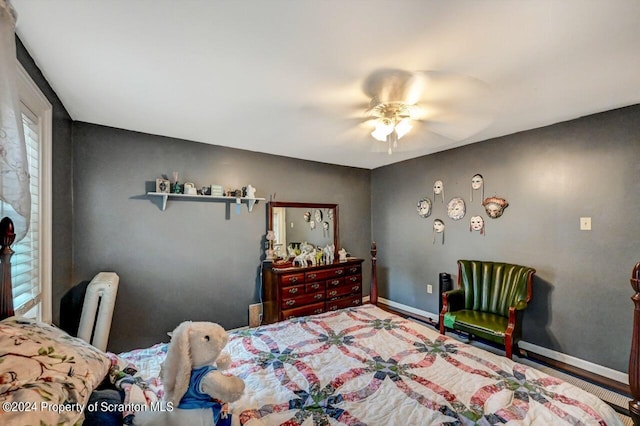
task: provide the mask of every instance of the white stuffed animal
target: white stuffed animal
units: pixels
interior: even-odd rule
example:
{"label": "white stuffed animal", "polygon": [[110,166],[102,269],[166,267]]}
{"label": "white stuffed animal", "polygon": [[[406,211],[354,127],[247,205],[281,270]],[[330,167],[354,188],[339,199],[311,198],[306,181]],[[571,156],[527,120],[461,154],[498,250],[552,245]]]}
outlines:
{"label": "white stuffed animal", "polygon": [[230,364],[230,356],[222,351],[228,340],[228,335],[222,326],[214,323],[185,321],[173,331],[166,358],[162,365],[160,376],[165,390],[164,401],[168,410],[162,411],[145,411],[136,413],[134,425],[212,425],[223,423],[220,419],[228,419],[222,405],[238,400],[243,394],[245,385],[241,378],[222,374],[218,369],[226,369]]}

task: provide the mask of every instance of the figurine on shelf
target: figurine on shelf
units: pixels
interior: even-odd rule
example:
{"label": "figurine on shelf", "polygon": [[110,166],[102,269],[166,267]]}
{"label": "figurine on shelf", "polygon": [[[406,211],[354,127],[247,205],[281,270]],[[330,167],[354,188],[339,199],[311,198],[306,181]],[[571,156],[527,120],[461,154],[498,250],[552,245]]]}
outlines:
{"label": "figurine on shelf", "polygon": [[250,184],[246,186],[246,195],[244,195],[248,198],[255,198],[255,196],[256,188],[255,188]]}
{"label": "figurine on shelf", "polygon": [[179,185],[178,177],[179,175],[177,171],[174,171],[173,174],[174,181],[173,190],[172,192],[176,194],[181,194],[180,183]]}

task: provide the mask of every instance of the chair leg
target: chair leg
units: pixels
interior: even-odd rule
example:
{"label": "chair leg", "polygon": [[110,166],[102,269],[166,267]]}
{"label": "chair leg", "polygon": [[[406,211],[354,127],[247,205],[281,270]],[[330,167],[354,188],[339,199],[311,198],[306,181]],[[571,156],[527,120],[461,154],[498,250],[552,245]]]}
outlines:
{"label": "chair leg", "polygon": [[509,335],[505,335],[505,357],[509,359],[512,359],[512,352],[513,348],[512,341],[512,336],[508,334]]}

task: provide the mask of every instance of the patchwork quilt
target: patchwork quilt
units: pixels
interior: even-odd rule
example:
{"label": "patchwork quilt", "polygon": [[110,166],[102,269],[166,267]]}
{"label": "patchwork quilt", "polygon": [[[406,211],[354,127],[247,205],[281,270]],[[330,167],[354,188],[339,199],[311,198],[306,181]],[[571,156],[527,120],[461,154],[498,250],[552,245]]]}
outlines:
{"label": "patchwork quilt", "polygon": [[574,386],[532,368],[441,335],[431,328],[386,312],[372,305],[364,305],[359,307],[297,319],[231,333],[227,349],[234,361],[230,371],[245,380],[245,395],[231,406],[236,422],[243,424],[254,418],[260,418],[265,425],[307,426],[314,425],[526,425],[621,425],[620,419],[610,407],[593,395]]}

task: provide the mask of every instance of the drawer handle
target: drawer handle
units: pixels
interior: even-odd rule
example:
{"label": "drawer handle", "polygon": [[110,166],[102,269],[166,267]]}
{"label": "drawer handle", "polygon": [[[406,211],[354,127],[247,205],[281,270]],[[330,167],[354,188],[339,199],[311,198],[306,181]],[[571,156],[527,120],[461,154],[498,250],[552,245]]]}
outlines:
{"label": "drawer handle", "polygon": [[344,270],[336,270],[335,273],[337,275],[342,275],[344,272]]}
{"label": "drawer handle", "polygon": [[356,306],[360,304],[360,300],[358,299],[354,300],[354,302],[353,300],[352,305]]}
{"label": "drawer handle", "polygon": [[350,268],[350,273],[354,273],[358,271],[358,269],[356,268]]}
{"label": "drawer handle", "polygon": [[309,279],[315,279],[317,275],[314,273],[310,274],[308,276]]}
{"label": "drawer handle", "polygon": [[318,300],[323,298],[323,294],[319,294],[321,293],[317,294],[314,297],[315,300]]}
{"label": "drawer handle", "polygon": [[318,314],[323,312],[324,311],[320,308],[317,309],[313,312],[317,314]]}
{"label": "drawer handle", "polygon": [[292,282],[297,282],[298,278],[299,277],[291,277],[289,281]]}
{"label": "drawer handle", "polygon": [[339,284],[341,282],[338,280],[334,280],[330,282],[331,285],[335,285],[334,286]]}
{"label": "drawer handle", "polygon": [[339,308],[336,307],[338,306],[336,305],[332,306],[328,309],[331,311],[335,311]]}
{"label": "drawer handle", "polygon": [[295,300],[290,300],[292,299],[288,300],[284,303],[288,306],[291,306],[295,304],[296,303]]}
{"label": "drawer handle", "polygon": [[358,286],[353,286],[352,289],[352,291],[356,291],[360,289],[360,287]]}
{"label": "drawer handle", "polygon": [[291,288],[290,290],[289,288],[289,293],[292,294],[293,294],[297,293],[299,289],[297,288]]}
{"label": "drawer handle", "polygon": [[358,278],[356,277],[349,277],[349,279],[353,282],[357,281]]}
{"label": "drawer handle", "polygon": [[334,290],[334,291],[329,292],[330,297],[331,296],[333,296],[337,295],[338,292]]}
{"label": "drawer handle", "polygon": [[311,287],[313,289],[319,289],[320,287],[320,285],[316,283],[314,284],[312,284]]}

